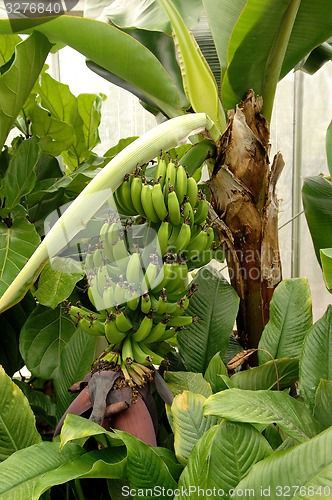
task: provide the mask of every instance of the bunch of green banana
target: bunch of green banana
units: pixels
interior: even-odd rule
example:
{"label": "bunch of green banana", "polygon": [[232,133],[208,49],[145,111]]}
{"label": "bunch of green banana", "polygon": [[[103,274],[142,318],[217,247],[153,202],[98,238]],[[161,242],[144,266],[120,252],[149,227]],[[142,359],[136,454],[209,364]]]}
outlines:
{"label": "bunch of green banana", "polygon": [[[174,340],[177,331],[187,327],[197,319],[185,314],[193,289],[188,289],[188,272],[211,259],[214,246],[214,232],[208,222],[209,205],[193,177],[189,176],[183,166],[161,154],[154,169],[147,165],[137,168],[134,174],[127,175],[114,194],[114,199],[119,215],[112,210],[102,225],[99,236],[87,244],[85,260],[89,299],[98,313],[67,305],[66,309],[77,325],[87,333],[97,335],[105,335],[109,345],[102,359],[106,362],[117,364],[122,371],[124,382],[130,385],[145,385],[150,364],[160,364],[163,358],[158,354],[158,343]],[[118,354],[110,359],[110,352]]]}

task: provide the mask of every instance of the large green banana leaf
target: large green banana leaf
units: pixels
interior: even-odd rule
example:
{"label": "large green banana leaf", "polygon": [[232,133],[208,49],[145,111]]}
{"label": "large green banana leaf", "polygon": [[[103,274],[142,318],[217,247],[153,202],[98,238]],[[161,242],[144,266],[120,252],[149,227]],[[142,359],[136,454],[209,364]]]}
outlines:
{"label": "large green banana leaf", "polygon": [[152,100],[157,107],[162,109],[169,117],[182,114],[178,89],[165,69],[156,57],[143,45],[133,38],[115,27],[99,21],[71,16],[61,16],[50,21],[34,26],[35,20],[31,19],[21,20],[14,20],[0,19],[0,33],[6,34],[15,32],[28,33],[34,30],[42,33],[47,36],[49,40],[64,43],[72,47],[96,63],[138,88]]}
{"label": "large green banana leaf", "polygon": [[9,69],[0,76],[0,151],[4,144],[17,116],[29,95],[44,64],[52,44],[40,33],[34,33],[27,39],[17,44],[15,50],[15,57]]}
{"label": "large green banana leaf", "polygon": [[242,493],[246,491],[257,492],[252,498],[259,498],[268,497],[272,499],[283,498],[304,498],[308,499],[331,498],[332,458],[332,429],[330,428],[312,439],[288,450],[275,452],[267,458],[254,465],[246,476],[237,486],[234,492],[234,498],[244,498]]}
{"label": "large green banana leaf", "polygon": [[[238,101],[243,97],[248,88],[253,88],[255,92],[263,96],[265,103],[264,109],[265,115],[269,120],[272,109],[275,89],[278,81],[282,78],[316,47],[328,39],[332,34],[332,12],[331,5],[325,0],[318,0],[314,2],[310,0],[248,0],[235,26],[230,39],[228,49],[228,63],[227,74],[223,81],[222,92],[223,105],[226,109],[233,108]],[[222,45],[217,50],[224,53],[226,47]]]}
{"label": "large green banana leaf", "polygon": [[[221,66],[228,65],[222,88],[223,105],[226,110],[234,107],[244,95],[248,88],[252,88],[265,98],[265,115],[270,118],[277,81],[299,63],[316,47],[327,40],[332,34],[332,10],[327,0],[248,0],[244,6],[243,0],[233,1],[231,9],[228,0],[217,1],[205,0],[204,5],[209,20]],[[181,113],[181,98],[182,88],[179,81],[172,78],[158,58],[141,43],[117,28],[98,21],[67,16],[63,16],[34,27],[52,40],[68,44],[102,67],[135,87],[154,102],[155,106],[171,117]],[[14,31],[24,31],[21,20],[16,21],[0,20],[0,33],[10,33]],[[143,24],[151,29],[151,12],[145,20],[140,14],[140,28]],[[187,13],[186,5],[192,7],[192,2],[180,2],[179,11]],[[25,20],[24,28],[32,30],[36,20]],[[195,75],[195,63],[190,70]],[[122,18],[126,17],[122,8]],[[143,4],[138,3],[139,10]]]}
{"label": "large green banana leaf", "polygon": [[314,176],[305,178],[302,191],[303,204],[306,218],[313,242],[317,259],[321,264],[320,249],[332,248],[332,183],[330,179],[322,176]]}

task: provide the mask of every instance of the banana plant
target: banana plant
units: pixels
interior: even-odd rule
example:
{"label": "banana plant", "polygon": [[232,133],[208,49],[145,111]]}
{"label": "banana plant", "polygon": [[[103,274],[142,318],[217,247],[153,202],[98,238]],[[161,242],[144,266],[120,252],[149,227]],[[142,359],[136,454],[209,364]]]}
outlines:
{"label": "banana plant", "polygon": [[[274,189],[284,162],[279,154],[269,166],[269,122],[277,80],[331,35],[331,13],[323,1],[312,6],[308,1],[235,2],[231,12],[226,1],[203,0],[222,71],[221,79],[206,61],[187,27],[195,29],[189,12],[193,2],[137,2],[138,21],[129,26],[123,21],[123,2],[114,2],[107,11],[114,24],[66,16],[36,25],[30,20],[18,20],[16,31],[33,34],[18,48],[15,60],[2,69],[3,103],[11,103],[0,116],[0,125],[8,132],[15,121],[27,139],[14,141],[11,150],[4,149],[0,163],[1,176],[6,163],[1,190],[1,233],[13,256],[22,245],[30,250],[16,263],[15,272],[21,271],[10,285],[3,279],[0,306],[4,326],[20,314],[20,352],[36,377],[52,379],[58,402],[55,411],[50,400],[22,381],[15,382],[0,368],[2,425],[0,435],[0,497],[38,499],[52,487],[52,494],[78,498],[96,495],[95,481],[80,483],[79,479],[106,479],[99,497],[126,495],[149,497],[163,489],[169,499],[190,488],[191,498],[201,497],[198,488],[218,488],[218,497],[241,496],[252,487],[251,496],[329,496],[331,492],[326,476],[331,469],[331,308],[313,325],[309,286],[305,279],[281,281],[277,237],[277,205]],[[165,370],[168,428],[161,426],[159,439],[167,448],[156,446],[154,426],[145,403],[117,416],[116,410],[124,410],[126,401],[105,401],[116,376],[110,369],[107,381],[99,371],[85,376],[96,356],[96,338],[75,327],[50,298],[54,275],[47,264],[86,224],[138,163],[145,163],[189,137],[195,143],[181,158],[192,176],[206,159],[210,169],[211,215],[226,251],[234,289],[211,268],[203,267],[193,279],[199,289],[189,301],[188,314],[201,318],[178,333],[177,344],[185,368],[175,356],[174,370]],[[32,230],[23,207],[34,199],[33,187],[40,148],[64,155],[70,179],[82,174],[83,165],[70,163],[82,128],[62,122],[63,139],[73,136],[58,152],[54,122],[33,107],[29,97],[50,46],[48,39],[72,45],[90,59],[89,66],[137,94],[146,107],[169,120],[136,140],[109,161],[110,154],[101,159],[83,158],[104,168],[89,173],[80,185],[88,184],[67,209],[40,244],[38,231]],[[42,443],[29,402],[43,410],[52,425],[65,412],[58,427],[61,437]],[[18,82],[30,60],[28,46],[43,52],[33,78],[22,80],[26,86],[23,93]],[[241,298],[238,328],[245,351],[229,341]],[[28,303],[30,288],[43,267],[35,297],[49,306]],[[239,366],[256,354],[259,366],[238,372]],[[25,113],[41,120],[32,138]],[[15,21],[1,20],[0,32],[15,32]],[[115,432],[99,425],[108,410]],[[8,81],[21,99],[8,101]],[[66,389],[72,384],[70,391],[82,391],[72,404]],[[16,35],[8,36],[8,54],[18,41]],[[151,33],[157,11],[160,21],[158,33]],[[55,336],[49,322],[56,324],[60,334]],[[72,293],[71,285],[57,296]],[[90,413],[89,420],[74,414]],[[136,436],[122,431],[129,426]],[[304,21],[308,27],[305,38],[302,28]],[[224,19],[225,29],[220,29],[219,19]],[[155,373],[155,387],[161,382]],[[98,311],[90,316],[92,325]],[[258,98],[250,87],[263,96]],[[51,86],[46,76],[43,84]],[[226,110],[231,110],[226,124]],[[112,324],[110,315],[104,323]]]}
{"label": "banana plant", "polygon": [[[244,347],[257,347],[261,333],[268,319],[269,304],[275,287],[281,279],[277,229],[277,202],[275,196],[275,186],[283,166],[282,156],[278,154],[272,162],[269,158],[269,125],[277,83],[293,68],[304,61],[315,47],[325,42],[331,35],[331,10],[323,0],[314,5],[308,0],[259,2],[252,0],[235,2],[232,10],[227,8],[227,1],[215,2],[211,0],[195,3],[195,10],[191,14],[192,2],[174,3],[170,0],[153,1],[137,3],[134,19],[127,4],[115,2],[104,10],[111,23],[64,16],[36,26],[28,20],[0,20],[0,33],[39,31],[51,40],[68,44],[86,56],[90,67],[117,84],[123,86],[137,95],[149,110],[169,118],[189,112],[206,113],[220,132],[211,140],[217,147],[217,153],[209,160],[210,176],[209,186],[212,193],[211,203],[219,220],[218,228],[220,240],[225,243],[228,265],[233,285],[240,297],[241,303],[238,319],[238,331]],[[193,27],[202,10],[206,15],[215,46],[221,78],[217,83],[212,70],[187,26]],[[226,113],[236,107],[236,111],[230,111],[229,123],[226,128]],[[252,144],[252,149],[241,148],[245,144]],[[302,29],[303,24],[307,27],[305,38]]]}

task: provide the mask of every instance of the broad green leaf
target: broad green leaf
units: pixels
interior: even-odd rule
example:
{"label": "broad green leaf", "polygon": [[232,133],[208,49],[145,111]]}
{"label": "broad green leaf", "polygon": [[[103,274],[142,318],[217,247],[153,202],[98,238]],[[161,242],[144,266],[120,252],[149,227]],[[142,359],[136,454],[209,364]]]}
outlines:
{"label": "broad green leaf", "polygon": [[321,379],[328,380],[332,380],[332,306],[330,305],[323,316],[316,322],[306,336],[300,361],[300,394],[310,408],[314,410],[315,400],[315,394]]}
{"label": "broad green leaf", "polygon": [[[286,52],[281,73],[281,78],[288,74],[294,67],[314,49],[331,37],[332,33],[332,14],[329,3],[324,0],[316,0],[314,3],[309,0],[301,0],[299,8],[292,31]],[[304,31],[304,26],[306,27]]]}
{"label": "broad green leaf", "polygon": [[224,75],[227,67],[227,54],[230,37],[237,21],[246,3],[246,0],[238,0],[235,2],[229,2],[229,0],[202,0],[207,17],[210,29],[212,33],[219,60],[221,67],[221,74]]}
{"label": "broad green leaf", "polygon": [[42,442],[18,451],[6,460],[0,464],[0,498],[3,500],[27,500],[33,498],[33,490],[39,479],[43,477],[47,472],[56,470],[64,464],[69,463],[83,455],[85,453],[82,448],[74,444],[70,444],[64,449],[62,453],[59,453],[59,444],[55,442]]}
{"label": "broad green leaf", "polygon": [[68,460],[62,465],[54,470],[47,471],[43,476],[39,477],[34,487],[33,492],[32,500],[38,500],[41,494],[53,486],[59,484],[65,484],[73,479],[82,478],[118,479],[126,476],[126,451],[124,447],[121,448],[109,448],[92,451],[81,455],[72,460]]}
{"label": "broad green leaf", "polygon": [[164,377],[167,384],[173,393],[175,395],[176,395],[185,390],[194,393],[199,394],[205,397],[209,397],[212,393],[210,384],[204,379],[202,373],[184,372],[172,372],[166,371]]}
{"label": "broad green leaf", "polygon": [[32,137],[32,138],[22,141],[16,150],[10,161],[4,177],[3,196],[5,199],[5,206],[9,213],[14,207],[20,203],[21,198],[30,193],[34,187],[36,180],[35,168],[39,159],[40,154],[40,150],[38,145],[38,141],[36,137]]}
{"label": "broad green leaf", "polygon": [[59,307],[53,310],[39,304],[29,317],[22,330],[20,337],[20,350],[23,358],[29,370],[36,376],[47,380],[51,378],[55,369],[58,367],[61,353],[64,348],[75,331],[75,326],[68,316],[64,314],[63,308]]}
{"label": "broad green leaf", "polygon": [[331,122],[329,126],[328,127],[326,135],[326,151],[328,166],[331,177],[332,175],[332,119]]}
{"label": "broad green leaf", "polygon": [[20,41],[21,43],[21,38],[17,35],[12,34],[14,35],[1,35],[0,38],[0,66],[1,66],[8,62],[11,58],[14,53],[16,46]]}
{"label": "broad green leaf", "polygon": [[27,399],[21,391],[0,366],[0,461],[3,461],[18,450],[28,447],[41,441],[40,436],[36,429],[34,416]]}
{"label": "broad green leaf", "polygon": [[101,110],[103,98],[101,95],[87,94],[80,94],[77,98],[78,107],[78,111],[82,119],[83,123],[83,131],[86,143],[88,150],[92,150],[100,141],[98,130],[100,124],[101,118]]}
{"label": "broad green leaf", "polygon": [[[137,1],[134,6],[132,2],[120,0],[111,4],[104,12],[111,21],[137,40],[155,55],[172,79],[179,93],[180,99],[180,105],[182,109],[188,109],[189,103],[184,93],[181,73],[178,62],[175,45],[171,36],[172,32],[171,25],[168,17],[158,0],[143,0]],[[89,60],[88,67],[103,77],[137,96],[143,102],[155,109],[146,108],[155,114],[158,110],[152,101],[134,86],[99,67],[98,68]],[[202,5],[200,0],[194,0],[189,3],[179,0],[175,0],[174,3],[186,25],[190,30],[194,25],[196,30],[198,29],[197,23],[202,10]]]}
{"label": "broad green leaf", "polygon": [[174,398],[171,408],[171,412],[173,420],[174,434],[174,447],[176,456],[180,463],[186,465],[193,448],[199,439],[207,430],[218,422],[218,418],[210,415],[207,419],[203,414],[203,406],[206,400],[202,395],[192,393],[188,391],[183,391]]}
{"label": "broad green leaf", "polygon": [[115,432],[108,431],[100,425],[90,420],[74,414],[67,414],[64,421],[63,425],[61,429],[60,440],[60,452],[66,444],[71,441],[85,439],[94,436],[106,435],[109,438],[107,443],[116,446],[123,445],[122,440],[113,433]]}
{"label": "broad green leaf", "polygon": [[48,472],[42,477],[38,481],[34,489],[34,495],[32,500],[37,500],[41,494],[51,487],[56,484],[65,484],[69,481],[76,478],[85,479],[120,479],[126,476],[126,467],[127,461],[125,447],[120,448],[109,448],[92,451],[66,463],[57,470]]}
{"label": "broad green leaf", "polygon": [[23,32],[22,26],[26,27],[25,33],[34,30],[44,34],[51,40],[65,43],[106,69],[123,79],[133,84],[150,98],[159,107],[170,117],[183,113],[179,107],[179,95],[177,89],[169,75],[155,56],[145,47],[127,34],[115,27],[102,22],[73,16],[62,16],[33,28],[33,20],[28,19],[15,21],[0,20],[0,33]]}
{"label": "broad green leaf", "polygon": [[[321,261],[322,269],[326,286],[328,290],[332,293],[332,248],[327,248],[329,249],[321,249],[320,252]],[[332,213],[331,216],[332,218]]]}
{"label": "broad green leaf", "polygon": [[278,359],[266,362],[264,365],[235,373],[231,378],[238,388],[251,390],[274,389],[278,387],[277,380],[279,383],[279,388],[282,389],[289,386],[297,381],[299,377],[299,359]]}
{"label": "broad green leaf", "polygon": [[154,448],[155,451],[162,459],[167,466],[172,476],[175,480],[176,481],[178,481],[180,475],[183,470],[183,466],[178,462],[174,453],[170,449],[161,447],[160,448],[159,446]]}
{"label": "broad green leaf", "polygon": [[[301,0],[263,0],[248,0],[235,26],[229,41],[227,77],[223,83],[222,93],[223,103],[226,109],[232,109],[244,96],[248,89],[254,89],[256,93],[263,96],[264,103],[265,117],[270,120],[274,95],[291,32]],[[237,102],[227,100],[227,83],[237,96]]]}
{"label": "broad green leaf", "polygon": [[239,299],[232,286],[224,279],[220,273],[211,267],[207,266],[199,271],[193,282],[199,287],[191,299],[188,311],[189,315],[197,315],[199,319],[196,323],[191,324],[187,329],[177,335],[179,350],[181,356],[188,371],[199,372],[204,373],[212,357],[219,351],[222,357],[226,352],[229,343],[229,339],[232,332],[238,309]]}
{"label": "broad green leaf", "polygon": [[2,295],[19,273],[33,253],[40,242],[40,238],[33,224],[29,223],[25,217],[19,217],[14,220],[13,224],[8,226],[0,219],[0,295]]}
{"label": "broad green leaf", "polygon": [[76,382],[83,379],[88,372],[90,372],[91,366],[96,356],[97,337],[85,333],[77,329],[61,352],[59,363],[53,374],[53,378],[56,396],[57,410],[57,418],[60,418],[74,398],[68,393],[68,389]]}
{"label": "broad green leaf", "polygon": [[171,21],[174,34],[183,81],[183,86],[189,102],[195,112],[205,112],[214,122],[222,133],[226,127],[226,119],[219,98],[217,85],[212,72],[201,52],[199,47],[192,34],[187,28],[181,16],[171,0],[159,0],[165,10]]}
{"label": "broad green leaf", "polygon": [[44,154],[47,154],[57,156],[68,149],[73,143],[74,139],[74,131],[72,125],[52,117],[48,111],[37,105],[29,109],[29,116],[31,120],[31,129],[32,133],[40,138],[39,145]]}
{"label": "broad green leaf", "polygon": [[[34,32],[31,36],[16,45],[15,54],[15,58],[11,66],[0,78],[0,151],[5,142],[15,120],[29,95],[42,68],[51,46],[46,37],[42,33]],[[5,22],[7,25],[7,21],[0,21],[0,23]],[[4,33],[1,29],[0,25],[0,32]]]}
{"label": "broad green leaf", "polygon": [[[187,466],[180,477],[179,484],[180,491],[191,489],[190,499],[195,500],[202,497],[201,491],[213,490],[218,491],[218,499],[229,499],[231,491],[250,470],[254,464],[264,459],[272,453],[272,449],[259,432],[250,425],[230,422],[223,420],[220,424],[209,429],[200,439],[195,446],[188,460]],[[180,494],[179,499],[185,499],[188,495]]]}
{"label": "broad green leaf", "polygon": [[315,398],[314,417],[319,421],[323,428],[327,428],[332,426],[332,380],[327,380],[321,379],[316,391]]}
{"label": "broad green leaf", "polygon": [[[306,442],[284,451],[277,451],[254,466],[243,480],[238,484],[233,496],[237,498],[243,498],[243,491],[253,491],[253,498],[269,497],[274,499],[281,498],[296,498],[309,499],[330,498],[331,494],[332,468],[332,430],[331,428]],[[324,493],[324,486],[327,487]]]}
{"label": "broad green leaf", "polygon": [[165,488],[165,494],[162,496],[167,499],[173,499],[172,491],[176,488],[177,484],[174,480],[167,466],[158,453],[156,453],[155,448],[144,443],[131,435],[121,431],[115,431],[118,436],[123,440],[127,448],[127,474],[131,487],[137,490],[143,490],[142,494],[138,493],[132,498],[156,498],[151,492],[155,487],[157,492],[159,488]]}
{"label": "broad green leaf", "polygon": [[317,46],[329,38],[332,33],[332,15],[328,3],[324,0],[319,0],[313,3],[309,0],[267,0],[249,0],[246,4],[232,33],[229,44],[227,78],[224,79],[222,93],[223,103],[226,109],[234,108],[248,89],[253,88],[257,94],[262,95],[265,103],[263,111],[267,119],[270,119],[276,85],[278,81],[282,78]]}
{"label": "broad green leaf", "polygon": [[299,358],[301,353],[304,339],[306,334],[312,325],[312,302],[309,284],[307,278],[295,278],[283,280],[276,288],[270,304],[270,318],[268,323],[265,327],[259,345],[259,349],[265,349],[258,351],[259,364],[262,364],[271,360],[271,355],[274,359],[287,358]]}
{"label": "broad green leaf", "polygon": [[222,360],[219,352],[212,357],[204,374],[205,379],[210,385],[213,393],[220,392],[218,391],[223,390],[226,388],[224,383],[220,375],[228,376],[228,372],[226,367]]}
{"label": "broad green leaf", "polygon": [[[83,120],[79,112],[78,99],[71,92],[68,85],[63,84],[56,80],[45,72],[40,78],[40,83],[38,87],[39,98],[42,106],[50,111],[52,117],[58,120],[68,123],[72,128],[73,138],[73,142],[67,151],[63,151],[63,155],[65,160],[72,169],[81,165],[88,157],[89,153],[85,137]],[[86,111],[83,115],[87,121]],[[88,125],[86,120],[86,127]]]}
{"label": "broad green leaf", "polygon": [[[168,17],[158,1],[154,0],[144,0],[136,1],[134,5],[130,0],[117,0],[103,10],[103,14],[111,19],[114,24],[122,28],[136,27],[142,30],[157,31],[161,31],[170,35],[172,34],[171,24]],[[201,0],[192,0],[188,3],[181,0],[173,0],[175,5],[187,27],[192,29],[198,21],[202,9]]]}
{"label": "broad green leaf", "polygon": [[320,249],[332,248],[332,181],[322,176],[305,177],[302,192],[302,197],[305,214],[313,242],[317,259],[320,264]]}
{"label": "broad green leaf", "polygon": [[204,413],[208,415],[215,415],[232,421],[257,424],[256,423],[264,424],[277,423],[282,431],[300,441],[304,441],[316,435],[320,430],[320,426],[303,403],[293,398],[284,392],[268,391],[263,390],[259,391],[253,391],[237,389],[229,389],[213,395],[208,398],[204,406]]}
{"label": "broad green leaf", "polygon": [[69,297],[78,281],[83,278],[83,274],[72,274],[59,272],[54,269],[52,265],[48,263],[41,273],[38,283],[38,288],[34,294],[40,304],[54,309],[59,304]]}

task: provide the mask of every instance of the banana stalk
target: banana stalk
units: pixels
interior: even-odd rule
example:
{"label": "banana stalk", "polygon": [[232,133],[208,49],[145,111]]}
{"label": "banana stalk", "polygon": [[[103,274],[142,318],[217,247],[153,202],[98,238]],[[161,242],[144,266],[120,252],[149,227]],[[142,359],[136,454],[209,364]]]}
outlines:
{"label": "banana stalk", "polygon": [[215,125],[205,113],[198,113],[176,117],[155,127],[129,145],[114,158],[110,162],[88,185],[65,211],[51,229],[37,249],[0,299],[0,313],[11,307],[21,300],[30,288],[49,259],[58,254],[69,241],[84,227],[122,182],[125,175],[134,171],[138,164],[144,164],[159,155],[161,150],[168,150],[191,135],[200,133],[206,130],[214,140],[218,139],[220,134]]}

